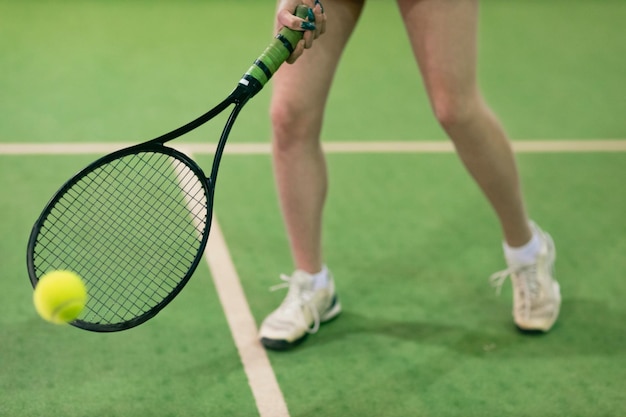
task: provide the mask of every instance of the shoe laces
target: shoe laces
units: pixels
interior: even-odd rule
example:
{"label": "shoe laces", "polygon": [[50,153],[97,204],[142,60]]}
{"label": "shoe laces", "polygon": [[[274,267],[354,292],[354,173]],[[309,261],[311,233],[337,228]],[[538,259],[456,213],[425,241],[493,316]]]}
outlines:
{"label": "shoe laces", "polygon": [[[282,273],[279,278],[285,282],[270,287],[270,291],[276,291],[285,288],[289,289],[287,295],[280,308],[288,312],[288,314],[293,313],[301,322],[307,333],[312,334],[316,333],[319,329],[320,325],[320,315],[316,305],[313,301],[313,291],[305,289],[302,280],[296,278],[296,276],[290,276]],[[303,308],[306,308],[310,313],[313,319],[313,324],[311,327],[306,321],[303,312]]]}
{"label": "shoe laces", "polygon": [[501,271],[492,274],[489,280],[491,285],[496,288],[496,293],[499,297],[501,293],[501,288],[508,277],[511,277],[514,292],[517,294],[517,298],[521,303],[521,305],[516,305],[517,309],[526,316],[530,315],[531,304],[531,300],[539,295],[540,285],[537,279],[538,276],[537,263],[519,266],[513,266]]}

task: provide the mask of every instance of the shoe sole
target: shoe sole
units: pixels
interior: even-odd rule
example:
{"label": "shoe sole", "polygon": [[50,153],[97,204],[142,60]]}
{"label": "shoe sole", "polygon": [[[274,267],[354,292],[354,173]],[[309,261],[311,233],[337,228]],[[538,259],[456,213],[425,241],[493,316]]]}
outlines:
{"label": "shoe sole", "polygon": [[[282,339],[272,339],[264,337],[260,339],[261,344],[267,349],[279,351],[284,351],[289,350],[299,345],[308,337],[309,333],[305,332],[300,338],[290,341]],[[324,313],[320,318],[320,324],[324,324],[329,322],[336,318],[341,312],[341,305],[336,296],[335,297],[331,308]]]}

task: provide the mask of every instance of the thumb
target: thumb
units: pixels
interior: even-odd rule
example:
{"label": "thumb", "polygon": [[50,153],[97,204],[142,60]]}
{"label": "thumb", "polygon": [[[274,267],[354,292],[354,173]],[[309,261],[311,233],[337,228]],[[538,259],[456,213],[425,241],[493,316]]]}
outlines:
{"label": "thumb", "polygon": [[302,28],[302,23],[306,21],[298,17],[293,14],[293,13],[286,9],[281,9],[277,14],[277,30],[283,27],[287,27],[293,30],[300,31],[306,30]]}

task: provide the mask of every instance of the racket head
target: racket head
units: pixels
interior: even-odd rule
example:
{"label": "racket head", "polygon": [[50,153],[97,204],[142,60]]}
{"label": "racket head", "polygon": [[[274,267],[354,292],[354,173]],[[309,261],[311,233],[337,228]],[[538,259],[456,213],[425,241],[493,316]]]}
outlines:
{"label": "racket head", "polygon": [[89,331],[108,332],[125,330],[143,323],[153,317],[175,298],[189,280],[202,258],[210,230],[213,200],[213,186],[200,167],[188,156],[172,148],[156,143],[146,143],[118,151],[100,158],[82,170],[61,187],[46,206],[32,228],[27,250],[27,268],[33,288],[47,271],[63,269],[74,271],[85,281],[88,293],[86,306],[72,325]]}

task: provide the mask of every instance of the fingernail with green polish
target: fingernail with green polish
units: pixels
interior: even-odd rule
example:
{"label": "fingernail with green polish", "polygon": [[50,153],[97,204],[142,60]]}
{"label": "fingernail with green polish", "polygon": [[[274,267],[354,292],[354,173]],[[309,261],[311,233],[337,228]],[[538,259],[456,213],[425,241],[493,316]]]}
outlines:
{"label": "fingernail with green polish", "polygon": [[307,30],[316,30],[316,27],[314,23],[304,21],[304,22],[301,23],[301,28]]}
{"label": "fingernail with green polish", "polygon": [[310,8],[309,7],[307,14],[308,14],[308,18],[309,22],[315,22],[315,15],[312,9]]}

